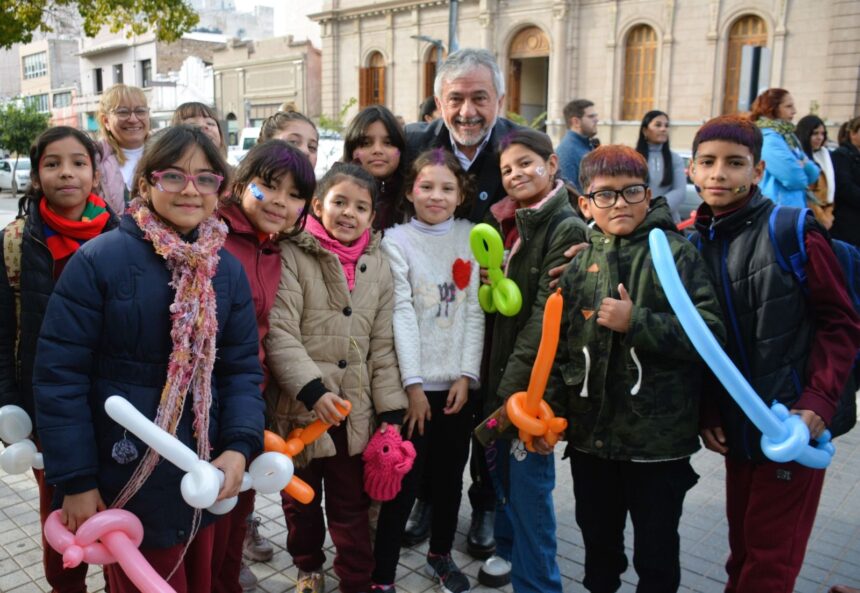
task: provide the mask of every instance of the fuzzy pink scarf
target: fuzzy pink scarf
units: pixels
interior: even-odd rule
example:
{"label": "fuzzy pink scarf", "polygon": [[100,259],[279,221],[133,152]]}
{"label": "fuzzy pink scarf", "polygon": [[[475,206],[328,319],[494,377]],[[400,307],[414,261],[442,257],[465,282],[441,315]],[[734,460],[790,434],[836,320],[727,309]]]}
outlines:
{"label": "fuzzy pink scarf", "polygon": [[353,290],[355,283],[355,268],[358,260],[364,252],[370,241],[370,229],[366,230],[352,245],[345,245],[331,236],[319,221],[313,216],[308,216],[306,222],[305,229],[318,240],[321,246],[338,257],[344,272],[349,290]]}

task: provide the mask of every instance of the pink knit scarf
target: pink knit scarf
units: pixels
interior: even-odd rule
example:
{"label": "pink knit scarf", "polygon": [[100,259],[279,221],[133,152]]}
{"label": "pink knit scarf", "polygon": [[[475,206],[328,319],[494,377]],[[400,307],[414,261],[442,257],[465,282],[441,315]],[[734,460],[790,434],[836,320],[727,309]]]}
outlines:
{"label": "pink knit scarf", "polygon": [[[170,285],[175,291],[174,301],[170,307],[172,351],[169,358],[167,376],[156,414],[155,423],[174,436],[185,405],[186,395],[191,392],[194,419],[192,424],[199,458],[210,460],[209,423],[212,399],[211,384],[216,352],[217,319],[216,312],[216,295],[212,283],[220,258],[218,251],[223,246],[227,233],[227,226],[212,215],[198,226],[198,239],[193,242],[186,242],[139,198],[130,203],[128,211],[153,247],[156,253],[163,258],[172,276]],[[121,509],[139,490],[155,468],[159,460],[159,454],[149,448],[134,473],[112,505]]]}
{"label": "pink knit scarf", "polygon": [[337,256],[343,268],[349,290],[353,290],[355,283],[355,271],[356,263],[367,247],[370,241],[370,229],[366,230],[353,244],[348,246],[333,238],[318,220],[313,216],[308,216],[305,229],[317,239],[322,247]]}

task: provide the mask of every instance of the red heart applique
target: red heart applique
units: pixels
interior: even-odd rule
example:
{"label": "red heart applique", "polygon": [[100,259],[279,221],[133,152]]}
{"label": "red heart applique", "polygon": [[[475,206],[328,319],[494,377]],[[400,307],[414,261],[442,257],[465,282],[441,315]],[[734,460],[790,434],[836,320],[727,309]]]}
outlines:
{"label": "red heart applique", "polygon": [[452,272],[454,283],[460,290],[464,290],[468,286],[471,275],[471,269],[472,265],[470,261],[466,261],[459,258],[455,260],[455,261],[452,267]]}

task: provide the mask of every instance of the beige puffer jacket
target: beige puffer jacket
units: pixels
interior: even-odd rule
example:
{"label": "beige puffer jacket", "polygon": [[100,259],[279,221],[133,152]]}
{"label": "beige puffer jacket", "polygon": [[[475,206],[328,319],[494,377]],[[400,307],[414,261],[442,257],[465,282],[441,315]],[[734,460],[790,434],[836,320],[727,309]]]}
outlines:
{"label": "beige puffer jacket", "polygon": [[[305,231],[281,242],[281,278],[276,299],[270,314],[270,330],[265,342],[268,363],[274,379],[266,393],[272,428],[283,436],[314,421],[317,415],[296,398],[303,387],[315,379],[321,379],[328,390],[350,401],[353,409],[347,419],[347,433],[350,456],[362,453],[376,426],[376,414],[407,409],[408,399],[401,385],[393,338],[393,280],[387,260],[379,249],[381,234],[374,233],[366,250],[356,264],[354,289],[350,294],[340,262],[334,254],[324,249],[312,235]],[[315,458],[333,456],[335,452],[333,441],[326,433],[293,461],[301,468]]]}

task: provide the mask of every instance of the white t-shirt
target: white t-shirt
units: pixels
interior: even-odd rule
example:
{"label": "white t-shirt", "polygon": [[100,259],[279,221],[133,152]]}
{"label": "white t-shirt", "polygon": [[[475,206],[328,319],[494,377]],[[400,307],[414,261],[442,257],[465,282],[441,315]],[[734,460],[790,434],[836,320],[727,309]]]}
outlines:
{"label": "white t-shirt", "polygon": [[127,189],[132,190],[131,186],[135,169],[143,153],[144,148],[142,145],[140,148],[134,149],[121,149],[126,160],[124,164],[121,167],[121,172]]}

